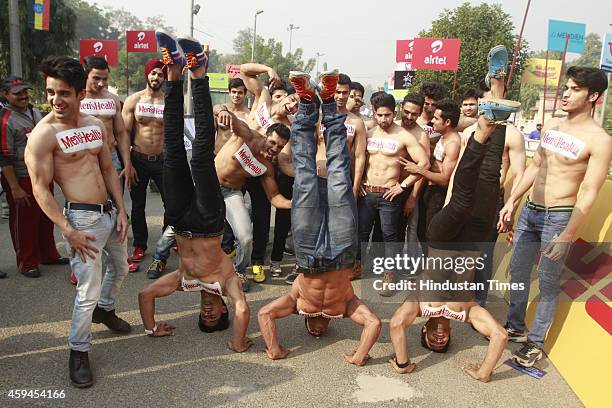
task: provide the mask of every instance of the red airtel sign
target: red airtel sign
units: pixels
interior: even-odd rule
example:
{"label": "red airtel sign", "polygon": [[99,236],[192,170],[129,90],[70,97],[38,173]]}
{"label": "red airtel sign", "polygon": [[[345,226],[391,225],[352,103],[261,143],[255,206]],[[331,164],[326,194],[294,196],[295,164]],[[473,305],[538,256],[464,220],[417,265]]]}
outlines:
{"label": "red airtel sign", "polygon": [[412,56],[413,50],[414,40],[411,39],[407,40],[396,40],[396,63],[412,63],[413,54]]}
{"label": "red airtel sign", "polygon": [[118,66],[118,40],[101,40],[89,39],[87,40],[80,40],[80,59],[82,63],[85,57],[94,55],[104,57],[110,66]]}
{"label": "red airtel sign", "polygon": [[444,70],[455,71],[458,69],[461,43],[461,39],[429,38],[415,38],[414,43],[412,57],[412,69],[439,70]]}
{"label": "red airtel sign", "polygon": [[155,34],[155,31],[135,30],[137,31],[126,31],[126,43],[128,52],[157,52],[157,42]]}

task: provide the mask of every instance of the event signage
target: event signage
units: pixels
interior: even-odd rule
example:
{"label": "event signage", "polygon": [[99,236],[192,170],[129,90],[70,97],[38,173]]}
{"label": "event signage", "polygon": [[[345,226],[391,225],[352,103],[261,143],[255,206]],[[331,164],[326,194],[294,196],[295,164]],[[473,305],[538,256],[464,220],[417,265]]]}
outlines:
{"label": "event signage", "polygon": [[528,58],[524,66],[521,79],[523,83],[534,85],[544,85],[545,79],[548,83],[557,84],[560,78],[561,67],[562,65],[561,60],[548,60],[540,58]]}
{"label": "event signage", "polygon": [[416,71],[395,71],[394,76],[394,89],[398,90],[399,89],[407,89],[412,87],[415,77]]}
{"label": "event signage", "polygon": [[412,69],[439,70],[445,70],[454,71],[458,70],[461,43],[461,39],[431,38],[415,38],[414,43],[412,57]]}
{"label": "event signage", "polygon": [[413,50],[414,40],[411,39],[407,40],[396,40],[396,63],[406,63],[410,64],[412,60],[412,54]]}
{"label": "event signage", "polygon": [[155,33],[155,31],[147,31],[142,30],[138,31],[126,31],[126,43],[128,52],[157,52],[157,43]]}
{"label": "event signage", "polygon": [[87,40],[80,40],[80,59],[82,63],[85,57],[94,55],[104,57],[110,66],[118,66],[118,40],[103,40],[89,39]]}
{"label": "event signage", "polygon": [[585,39],[586,25],[581,23],[570,22],[555,20],[549,20],[547,51],[559,51],[563,52],[565,50],[566,38],[569,34],[569,40],[567,43],[567,52],[578,53],[584,53]]}
{"label": "event signage", "polygon": [[601,70],[608,72],[612,72],[612,33],[606,33],[603,40],[601,56],[600,62],[600,66]]}
{"label": "event signage", "polygon": [[229,78],[239,78],[240,76],[240,65],[228,64],[226,66],[226,71],[228,74]]}

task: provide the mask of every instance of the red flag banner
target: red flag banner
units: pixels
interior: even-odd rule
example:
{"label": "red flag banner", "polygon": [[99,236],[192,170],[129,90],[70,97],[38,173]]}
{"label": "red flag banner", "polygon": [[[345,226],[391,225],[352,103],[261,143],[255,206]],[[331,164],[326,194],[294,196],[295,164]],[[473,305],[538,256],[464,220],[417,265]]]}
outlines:
{"label": "red flag banner", "polygon": [[155,35],[155,31],[147,31],[142,30],[138,31],[126,31],[126,43],[128,52],[157,52],[157,41]]}
{"label": "red flag banner", "polygon": [[85,57],[93,55],[97,56],[101,56],[105,58],[110,66],[118,66],[118,40],[103,40],[89,39],[87,40],[80,40],[80,59],[82,63]]}
{"label": "red flag banner", "polygon": [[413,50],[414,40],[410,39],[411,40],[396,40],[396,62],[399,63],[403,62],[406,63],[411,63],[413,56]]}
{"label": "red flag banner", "polygon": [[414,40],[412,67],[414,69],[437,70],[444,70],[455,71],[458,69],[461,43],[461,39],[429,38],[418,38]]}

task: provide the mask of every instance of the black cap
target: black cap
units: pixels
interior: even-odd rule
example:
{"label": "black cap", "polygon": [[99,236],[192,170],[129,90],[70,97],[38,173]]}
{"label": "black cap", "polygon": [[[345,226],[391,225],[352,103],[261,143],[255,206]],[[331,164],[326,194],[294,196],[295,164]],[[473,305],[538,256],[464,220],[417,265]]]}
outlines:
{"label": "black cap", "polygon": [[21,91],[24,89],[29,89],[33,88],[20,77],[14,76],[10,76],[3,80],[0,86],[1,90],[7,92],[16,93]]}

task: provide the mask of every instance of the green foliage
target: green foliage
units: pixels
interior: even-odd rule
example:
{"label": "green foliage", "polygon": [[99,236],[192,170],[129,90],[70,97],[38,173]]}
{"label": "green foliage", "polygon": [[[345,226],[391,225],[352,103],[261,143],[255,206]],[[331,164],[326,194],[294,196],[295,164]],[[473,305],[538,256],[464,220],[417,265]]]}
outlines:
{"label": "green foliage", "polygon": [[[65,0],[53,0],[50,17],[50,31],[34,30],[32,19],[28,20],[29,7],[27,1],[19,1],[19,23],[21,30],[21,53],[23,78],[33,86],[32,96],[34,100],[43,100],[43,85],[39,70],[40,63],[49,55],[62,55],[75,56],[76,53],[72,46],[75,33],[76,15]],[[0,47],[0,78],[10,75],[10,61],[8,7],[8,2],[3,2],[0,14],[0,43],[4,46]]]}
{"label": "green foliage", "polygon": [[[313,57],[304,63],[303,59],[303,49],[297,48],[293,53],[287,53],[283,55],[282,42],[277,42],[272,38],[265,40],[261,37],[257,35],[256,42],[256,46],[255,61],[274,68],[277,73],[283,78],[288,77],[289,70],[297,70],[309,72],[314,68],[316,61]],[[239,64],[246,63],[251,61],[251,55],[253,34],[251,29],[244,29],[239,32],[237,36],[233,41],[235,54],[227,58],[228,63]]]}
{"label": "green foliage", "polygon": [[[485,3],[475,6],[466,3],[452,10],[445,9],[433,23],[430,29],[419,33],[419,37],[458,38],[462,40],[459,69],[457,75],[457,99],[465,91],[470,88],[476,88],[487,72],[487,55],[490,48],[500,44],[505,45],[511,58],[515,48],[517,38],[513,33],[514,27],[510,15],[504,12],[500,5],[490,5]],[[418,90],[422,83],[429,80],[436,80],[445,84],[449,90],[452,90],[454,73],[449,71],[423,71],[417,73],[415,85]],[[513,99],[517,97],[520,84],[519,80],[522,70],[522,63],[526,55],[528,47],[527,43],[522,39],[521,48],[518,56],[511,88],[508,96]]]}
{"label": "green foliage", "polygon": [[120,33],[115,28],[111,26],[110,16],[101,9],[96,3],[92,4],[83,0],[66,0],[68,7],[69,5],[77,16],[75,31],[75,35],[73,39],[73,47],[78,53],[80,39],[102,39],[107,40],[116,39]]}
{"label": "green foliage", "polygon": [[521,109],[523,117],[530,120],[533,119],[535,112],[530,111],[532,107],[534,107],[539,99],[539,93],[544,89],[540,86],[522,83],[520,89],[520,96],[519,100],[521,103]]}

